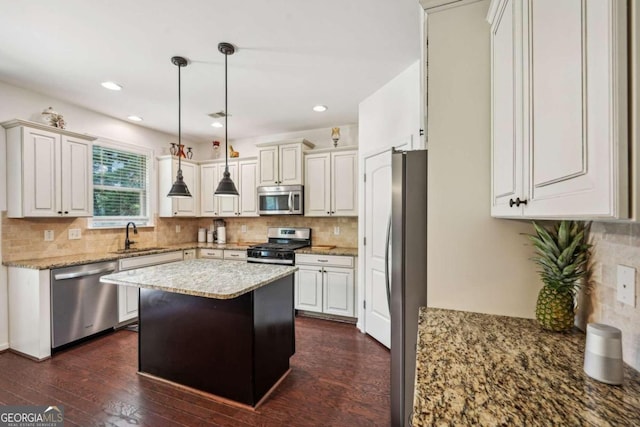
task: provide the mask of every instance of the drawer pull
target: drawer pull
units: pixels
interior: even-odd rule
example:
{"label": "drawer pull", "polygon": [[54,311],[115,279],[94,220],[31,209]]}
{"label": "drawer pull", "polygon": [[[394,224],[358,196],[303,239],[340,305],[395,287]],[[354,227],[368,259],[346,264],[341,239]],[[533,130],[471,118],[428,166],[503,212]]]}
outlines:
{"label": "drawer pull", "polygon": [[319,262],[325,263],[329,261],[328,260],[322,259],[318,259],[318,263]]}

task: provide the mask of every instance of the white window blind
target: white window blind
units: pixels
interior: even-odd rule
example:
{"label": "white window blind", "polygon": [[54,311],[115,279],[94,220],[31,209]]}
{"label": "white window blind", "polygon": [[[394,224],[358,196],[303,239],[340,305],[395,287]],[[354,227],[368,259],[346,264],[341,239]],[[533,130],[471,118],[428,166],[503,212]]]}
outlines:
{"label": "white window blind", "polygon": [[127,222],[132,221],[138,225],[150,225],[149,202],[149,156],[131,151],[95,144],[93,148],[93,182],[94,186],[93,195],[93,227],[115,227],[124,226]]}

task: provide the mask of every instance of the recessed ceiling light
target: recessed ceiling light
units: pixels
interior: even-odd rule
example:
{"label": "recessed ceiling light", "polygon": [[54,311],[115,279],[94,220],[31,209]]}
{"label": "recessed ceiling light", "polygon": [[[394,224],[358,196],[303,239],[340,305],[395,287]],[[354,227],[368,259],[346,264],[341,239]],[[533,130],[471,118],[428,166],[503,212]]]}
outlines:
{"label": "recessed ceiling light", "polygon": [[313,111],[319,112],[323,112],[327,110],[328,109],[327,106],[323,105],[317,105],[313,107]]}
{"label": "recessed ceiling light", "polygon": [[129,118],[128,119],[132,121],[138,122],[143,121],[143,118],[138,116],[132,115],[127,117]]}
{"label": "recessed ceiling light", "polygon": [[217,128],[222,128],[223,126],[223,124],[219,122],[214,122],[210,125]]}
{"label": "recessed ceiling light", "polygon": [[101,83],[101,85],[105,88],[111,90],[118,91],[122,89],[122,86],[114,82],[110,81],[106,81]]}

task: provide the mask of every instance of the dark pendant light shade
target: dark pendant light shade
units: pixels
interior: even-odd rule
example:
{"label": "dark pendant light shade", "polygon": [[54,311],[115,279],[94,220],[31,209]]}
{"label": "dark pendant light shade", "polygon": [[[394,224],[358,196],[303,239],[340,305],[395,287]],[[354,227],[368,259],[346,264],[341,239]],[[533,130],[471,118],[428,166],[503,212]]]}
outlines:
{"label": "dark pendant light shade", "polygon": [[[166,197],[185,198],[190,198],[192,196],[184,180],[181,168],[181,157],[178,153],[178,169],[176,179]],[[181,80],[180,69],[187,66],[187,60],[182,57],[176,56],[171,58],[171,62],[178,67],[178,146],[181,147]]]}
{"label": "dark pendant light shade", "polygon": [[230,176],[230,173],[227,167],[219,184],[214,194],[217,196],[238,196],[239,194],[237,189],[235,185]]}
{"label": "dark pendant light shade", "polygon": [[238,191],[230,176],[228,165],[227,131],[228,128],[227,123],[227,119],[229,115],[227,103],[228,99],[227,92],[228,87],[227,80],[227,57],[235,52],[235,48],[231,43],[221,42],[218,46],[218,50],[225,55],[225,118],[224,116],[225,122],[225,170],[223,174],[223,177],[219,183],[214,195],[217,196],[239,196]]}
{"label": "dark pendant light shade", "polygon": [[185,182],[184,181],[181,169],[179,169],[177,175],[176,181],[173,184],[167,196],[168,197],[185,198],[192,197],[192,196]]}

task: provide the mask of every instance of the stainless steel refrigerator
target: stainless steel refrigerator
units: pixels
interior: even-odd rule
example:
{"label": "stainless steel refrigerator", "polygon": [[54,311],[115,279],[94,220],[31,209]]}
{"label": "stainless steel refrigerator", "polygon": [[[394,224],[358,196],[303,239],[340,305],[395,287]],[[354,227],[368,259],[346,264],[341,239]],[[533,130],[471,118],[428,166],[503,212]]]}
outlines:
{"label": "stainless steel refrigerator", "polygon": [[394,151],[392,155],[392,194],[390,232],[391,254],[390,303],[391,329],[391,419],[393,427],[408,426],[413,407],[418,313],[420,306],[425,306],[427,301],[427,150],[400,152]]}

